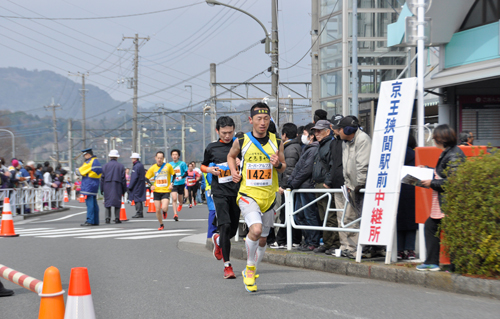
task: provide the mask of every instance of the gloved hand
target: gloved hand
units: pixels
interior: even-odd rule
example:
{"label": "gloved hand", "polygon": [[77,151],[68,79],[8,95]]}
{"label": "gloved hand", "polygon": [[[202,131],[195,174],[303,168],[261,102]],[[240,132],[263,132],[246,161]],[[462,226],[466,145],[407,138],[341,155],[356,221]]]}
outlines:
{"label": "gloved hand", "polygon": [[355,187],[354,192],[357,194],[361,193],[360,192],[360,190],[365,188],[365,185],[359,185]]}

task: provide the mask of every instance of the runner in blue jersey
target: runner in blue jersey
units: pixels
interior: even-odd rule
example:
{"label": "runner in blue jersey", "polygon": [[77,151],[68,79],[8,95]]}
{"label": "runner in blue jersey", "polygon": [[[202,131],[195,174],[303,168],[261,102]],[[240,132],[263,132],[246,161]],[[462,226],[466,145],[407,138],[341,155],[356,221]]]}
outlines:
{"label": "runner in blue jersey", "polygon": [[185,179],[184,175],[189,170],[185,162],[179,160],[181,155],[181,151],[177,149],[173,149],[171,152],[171,156],[173,161],[169,163],[173,168],[175,173],[174,185],[171,192],[173,211],[174,209],[174,220],[178,222],[178,213],[182,210],[183,198],[185,186]]}

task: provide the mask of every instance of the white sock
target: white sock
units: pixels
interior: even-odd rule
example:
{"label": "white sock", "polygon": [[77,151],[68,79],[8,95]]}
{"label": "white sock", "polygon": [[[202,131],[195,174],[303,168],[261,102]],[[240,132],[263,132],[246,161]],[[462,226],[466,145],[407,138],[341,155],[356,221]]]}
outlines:
{"label": "white sock", "polygon": [[257,256],[256,271],[258,266],[259,265],[263,258],[265,251],[267,247],[267,245],[266,245],[263,247],[259,246],[257,249],[257,253],[256,251]]}
{"label": "white sock", "polygon": [[228,262],[224,262],[224,267],[226,267],[231,266],[231,265],[230,261],[226,261]]}
{"label": "white sock", "polygon": [[245,244],[246,242],[247,258],[247,265],[251,266],[255,266],[257,259],[256,253],[257,251],[259,241],[255,241],[251,240],[247,235],[246,239]]}

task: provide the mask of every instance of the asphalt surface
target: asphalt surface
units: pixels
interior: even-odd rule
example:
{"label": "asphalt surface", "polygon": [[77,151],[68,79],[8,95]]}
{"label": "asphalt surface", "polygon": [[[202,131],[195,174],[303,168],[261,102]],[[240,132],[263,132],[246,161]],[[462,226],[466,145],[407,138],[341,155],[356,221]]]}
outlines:
{"label": "asphalt surface", "polygon": [[[190,209],[186,207],[180,212],[180,222],[173,222],[171,209],[163,232],[157,231],[158,224],[154,214],[146,214],[144,219],[109,225],[104,223],[104,212],[101,205],[101,225],[97,227],[79,227],[85,219],[84,204],[72,203],[69,211],[29,219],[14,224],[21,237],[0,239],[0,263],[41,280],[46,267],[55,266],[60,270],[63,288],[67,290],[71,267],[88,267],[96,318],[333,318],[499,318],[500,302],[492,299],[454,294],[408,285],[338,275],[263,263],[259,268],[260,277],[257,281],[259,292],[247,293],[242,283],[241,272],[245,265],[245,261],[233,260],[237,280],[223,280],[223,263],[216,260],[204,247],[208,211],[205,205]],[[15,291],[15,296],[0,298],[0,319],[37,318],[40,299],[36,294],[2,279],[5,286]],[[134,213],[133,208],[127,205],[129,219]]]}

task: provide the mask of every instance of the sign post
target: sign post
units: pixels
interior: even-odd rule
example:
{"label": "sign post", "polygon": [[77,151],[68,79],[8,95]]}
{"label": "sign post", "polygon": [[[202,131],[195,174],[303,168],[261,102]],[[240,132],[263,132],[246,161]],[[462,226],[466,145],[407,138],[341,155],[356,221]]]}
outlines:
{"label": "sign post", "polygon": [[401,168],[404,162],[417,81],[416,77],[398,80],[382,82],[381,86],[372,142],[362,215],[357,251],[356,261],[360,262],[363,245],[376,245],[387,246],[386,255],[386,264],[390,263],[392,254],[401,181]]}

